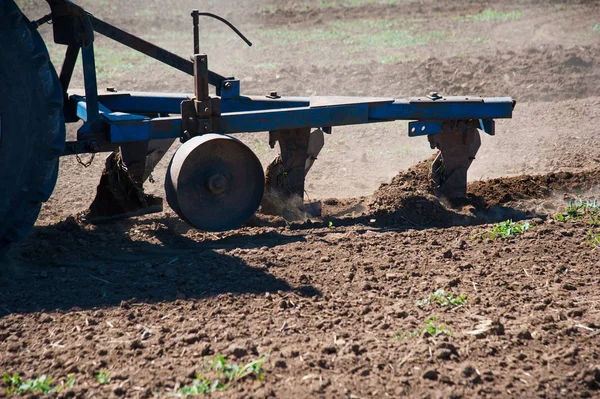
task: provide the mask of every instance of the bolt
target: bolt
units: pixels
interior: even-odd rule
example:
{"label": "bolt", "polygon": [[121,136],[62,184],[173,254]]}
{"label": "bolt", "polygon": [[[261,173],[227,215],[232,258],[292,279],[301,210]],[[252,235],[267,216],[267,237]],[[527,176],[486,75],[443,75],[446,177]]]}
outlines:
{"label": "bolt", "polygon": [[116,92],[117,90],[113,87],[107,87],[106,90],[108,92]]}
{"label": "bolt", "polygon": [[231,89],[232,85],[232,83],[230,82],[225,82],[224,87],[224,88],[228,90]]}
{"label": "bolt", "polygon": [[439,97],[438,94],[438,92],[434,91],[433,91],[429,93],[429,96],[435,98]]}
{"label": "bolt", "polygon": [[278,97],[278,95],[277,91],[272,91],[274,92],[270,92],[270,96],[273,97]]}
{"label": "bolt", "polygon": [[205,107],[204,110],[205,113],[208,113],[209,112],[209,108],[207,107]]}
{"label": "bolt", "polygon": [[210,129],[210,127],[208,123],[204,123],[204,129],[205,131],[209,131]]}
{"label": "bolt", "polygon": [[192,117],[188,117],[188,121],[191,125],[192,124],[195,122],[195,119]]}

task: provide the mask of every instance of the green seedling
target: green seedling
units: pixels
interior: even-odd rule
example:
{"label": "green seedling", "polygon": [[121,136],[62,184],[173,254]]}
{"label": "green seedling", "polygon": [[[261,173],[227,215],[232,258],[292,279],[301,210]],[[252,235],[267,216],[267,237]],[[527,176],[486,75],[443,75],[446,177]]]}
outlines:
{"label": "green seedling", "polygon": [[590,230],[586,239],[586,241],[593,249],[597,249],[600,248],[600,233],[596,233],[591,230]]}
{"label": "green seedling", "polygon": [[421,307],[428,304],[432,303],[436,303],[443,307],[450,306],[455,307],[460,306],[465,304],[467,300],[467,295],[462,294],[455,296],[451,293],[446,293],[444,289],[439,289],[422,300],[417,301],[416,305]]}
{"label": "green seedling", "polygon": [[475,235],[471,237],[472,239],[480,237],[481,239],[495,240],[499,238],[515,237],[521,235],[530,228],[530,222],[525,222],[521,223],[515,222],[509,219],[509,220],[502,222],[494,224],[491,230]]}
{"label": "green seedling", "polygon": [[111,380],[110,373],[107,371],[101,371],[96,375],[96,379],[99,384],[103,385],[109,383]]}
{"label": "green seedling", "polygon": [[597,200],[584,200],[580,198],[576,200],[571,200],[563,213],[555,214],[554,219],[561,222],[576,221],[589,218],[588,223],[594,225],[600,224],[600,205]]}
{"label": "green seedling", "polygon": [[23,393],[44,394],[46,395],[55,392],[59,391],[64,388],[69,388],[73,387],[75,380],[72,374],[68,375],[67,380],[59,385],[53,384],[53,380],[45,375],[35,378],[24,380],[21,379],[18,373],[11,374],[5,373],[3,376],[3,381],[7,388],[6,389],[7,394],[19,394]]}
{"label": "green seedling", "polygon": [[328,221],[328,227],[331,228],[333,227],[333,222],[332,221]]}
{"label": "green seedling", "polygon": [[424,328],[401,334],[396,333],[391,337],[397,339],[406,339],[419,337],[424,336],[429,336],[433,337],[441,335],[446,335],[450,336],[454,333],[443,325],[436,323],[438,319],[436,316],[432,316],[432,317],[426,320],[426,324]]}
{"label": "green seedling", "polygon": [[202,371],[207,375],[197,374],[191,385],[182,386],[176,393],[180,397],[205,394],[220,391],[224,391],[236,383],[247,378],[253,378],[258,381],[264,380],[264,372],[262,368],[265,360],[265,355],[251,362],[241,366],[237,364],[228,362],[222,355],[217,355],[205,363]]}

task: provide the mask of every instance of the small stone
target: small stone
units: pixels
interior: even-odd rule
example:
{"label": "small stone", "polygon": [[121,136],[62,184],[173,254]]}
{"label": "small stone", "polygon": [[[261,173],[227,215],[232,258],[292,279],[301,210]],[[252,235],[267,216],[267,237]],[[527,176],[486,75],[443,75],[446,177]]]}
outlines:
{"label": "small stone", "polygon": [[53,321],[52,317],[50,315],[43,313],[41,315],[40,313],[39,321],[42,323],[48,323]]}
{"label": "small stone", "polygon": [[443,258],[447,259],[452,258],[453,253],[452,252],[449,248],[448,250],[444,251],[443,254]]}
{"label": "small stone", "polygon": [[564,283],[562,287],[563,289],[569,291],[574,291],[578,289],[573,285],[568,283]]}
{"label": "small stone", "polygon": [[211,346],[209,343],[205,343],[201,346],[200,355],[202,356],[206,356],[212,354],[212,351]]}
{"label": "small stone", "polygon": [[449,350],[448,349],[444,349],[437,352],[436,357],[441,360],[450,360],[451,357],[453,353]]}
{"label": "small stone", "polygon": [[320,261],[324,263],[330,262],[331,260],[332,259],[328,256],[324,256],[320,258]]}
{"label": "small stone", "polygon": [[533,339],[532,335],[528,330],[524,329],[518,333],[517,337],[521,339],[529,340]]}
{"label": "small stone", "polygon": [[325,354],[333,354],[337,353],[337,347],[333,346],[327,346],[323,348],[322,351]]}
{"label": "small stone", "polygon": [[439,373],[434,369],[432,369],[425,372],[422,377],[424,379],[432,380],[433,381],[438,380],[439,376]]}
{"label": "small stone", "polygon": [[18,352],[20,348],[20,345],[17,343],[10,343],[7,348],[8,352]]}
{"label": "small stone", "polygon": [[475,374],[476,372],[475,368],[470,365],[468,365],[464,367],[462,371],[462,376],[466,378],[468,378]]}
{"label": "small stone", "polygon": [[136,349],[143,349],[144,347],[144,346],[141,341],[137,340],[135,340],[130,344],[130,348],[135,350]]}
{"label": "small stone", "polygon": [[287,365],[285,361],[283,360],[277,360],[275,363],[275,367],[282,368],[287,368]]}
{"label": "small stone", "polygon": [[196,334],[188,334],[182,338],[182,341],[186,344],[190,345],[195,343],[199,341],[200,339],[200,337]]}
{"label": "small stone", "polygon": [[469,270],[473,268],[473,265],[471,263],[467,262],[465,262],[458,266],[459,270],[463,271],[464,270]]}
{"label": "small stone", "polygon": [[232,355],[237,359],[241,358],[247,355],[248,351],[240,346],[235,344],[229,345],[228,352]]}

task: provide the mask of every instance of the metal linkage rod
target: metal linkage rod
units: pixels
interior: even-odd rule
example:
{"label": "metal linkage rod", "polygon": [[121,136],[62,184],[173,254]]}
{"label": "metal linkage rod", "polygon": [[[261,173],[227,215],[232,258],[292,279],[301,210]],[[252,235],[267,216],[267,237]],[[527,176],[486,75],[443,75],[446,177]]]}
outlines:
{"label": "metal linkage rod", "polygon": [[[90,15],[94,31],[144,54],[168,65],[192,76],[193,76],[193,62],[186,59],[133,35]],[[208,75],[209,83],[216,87],[220,87],[221,82],[227,78],[209,70]]]}

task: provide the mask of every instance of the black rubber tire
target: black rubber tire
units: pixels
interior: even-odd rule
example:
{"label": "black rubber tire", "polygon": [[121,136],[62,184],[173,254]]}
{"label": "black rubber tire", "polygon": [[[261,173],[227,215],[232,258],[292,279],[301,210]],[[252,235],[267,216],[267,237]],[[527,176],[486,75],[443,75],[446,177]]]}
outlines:
{"label": "black rubber tire", "polygon": [[37,219],[42,203],[48,200],[54,188],[58,174],[58,158],[64,149],[65,131],[62,90],[56,73],[50,61],[48,52],[41,36],[12,0],[1,0],[0,5],[0,189],[0,257],[6,252],[10,244],[23,238],[31,229]]}

